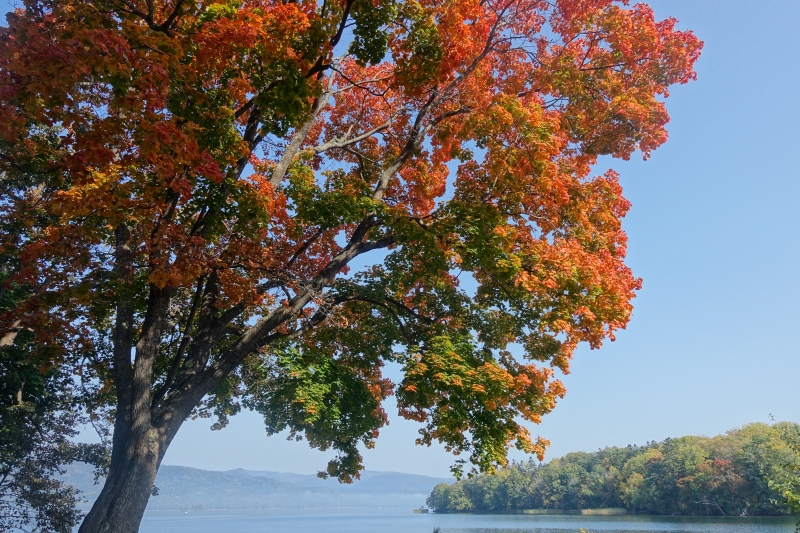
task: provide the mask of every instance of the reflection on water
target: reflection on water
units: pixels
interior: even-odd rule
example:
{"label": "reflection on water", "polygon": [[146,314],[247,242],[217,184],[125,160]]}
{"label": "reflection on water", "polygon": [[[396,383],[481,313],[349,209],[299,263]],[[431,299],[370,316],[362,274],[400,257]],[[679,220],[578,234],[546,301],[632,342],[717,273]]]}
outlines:
{"label": "reflection on water", "polygon": [[[775,518],[699,517],[614,516],[603,517],[593,516],[574,516],[542,515],[534,517],[487,517],[491,522],[493,518],[499,518],[497,522],[489,524],[476,524],[472,527],[454,527],[443,529],[443,533],[555,533],[576,532],[582,528],[588,531],[610,533],[647,533],[660,532],[683,533],[720,533],[724,532],[739,533],[772,533],[793,531],[793,523],[791,519]],[[510,527],[512,521],[517,522]]]}
{"label": "reflection on water", "polygon": [[441,533],[576,533],[582,528],[595,533],[791,533],[794,529],[793,518],[684,517],[540,515],[426,515],[412,514],[410,509],[333,509],[236,511],[147,512],[139,533],[373,533],[431,533],[434,527],[441,528]]}

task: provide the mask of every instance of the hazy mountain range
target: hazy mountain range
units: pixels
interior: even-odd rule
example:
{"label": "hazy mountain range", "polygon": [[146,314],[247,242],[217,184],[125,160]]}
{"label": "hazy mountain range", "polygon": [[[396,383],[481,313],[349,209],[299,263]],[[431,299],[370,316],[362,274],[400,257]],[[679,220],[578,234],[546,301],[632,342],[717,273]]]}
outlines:
{"label": "hazy mountain range", "polygon": [[[312,475],[238,469],[227,471],[210,471],[186,467],[163,465],[160,470],[156,482],[159,494],[150,498],[148,510],[305,508],[357,507],[421,507],[435,485],[441,482],[452,483],[452,479],[391,472],[363,471],[361,479],[349,484],[341,484],[334,480],[324,480]],[[63,479],[82,491],[86,501],[84,507],[88,508],[100,492],[101,485],[93,485],[92,467],[77,463],[69,468]]]}

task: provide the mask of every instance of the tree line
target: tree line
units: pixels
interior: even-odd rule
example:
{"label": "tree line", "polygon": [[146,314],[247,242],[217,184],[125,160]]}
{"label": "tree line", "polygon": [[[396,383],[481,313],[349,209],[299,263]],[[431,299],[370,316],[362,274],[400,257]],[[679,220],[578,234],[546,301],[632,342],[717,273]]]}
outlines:
{"label": "tree line", "polygon": [[592,453],[574,452],[544,464],[533,461],[516,463],[491,475],[482,475],[449,484],[441,483],[435,487],[426,502],[436,512],[508,512],[527,509],[575,510],[609,508],[623,508],[633,513],[673,515],[778,515],[792,512],[779,488],[797,471],[798,457],[792,438],[800,433],[800,425],[782,422],[773,425],[753,423],[712,438],[690,436],[649,443],[643,446],[609,447]]}

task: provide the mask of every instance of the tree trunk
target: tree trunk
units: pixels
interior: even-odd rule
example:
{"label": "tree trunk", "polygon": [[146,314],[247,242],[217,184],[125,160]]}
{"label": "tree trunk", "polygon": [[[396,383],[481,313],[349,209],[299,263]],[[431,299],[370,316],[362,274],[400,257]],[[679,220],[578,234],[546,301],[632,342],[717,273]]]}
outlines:
{"label": "tree trunk", "polygon": [[152,427],[136,436],[127,432],[117,424],[115,431],[115,438],[119,429],[122,436],[114,439],[114,448],[109,473],[101,492],[79,529],[79,533],[136,533],[138,529],[150,496],[161,461],[172,437],[176,433],[177,428],[167,434]]}

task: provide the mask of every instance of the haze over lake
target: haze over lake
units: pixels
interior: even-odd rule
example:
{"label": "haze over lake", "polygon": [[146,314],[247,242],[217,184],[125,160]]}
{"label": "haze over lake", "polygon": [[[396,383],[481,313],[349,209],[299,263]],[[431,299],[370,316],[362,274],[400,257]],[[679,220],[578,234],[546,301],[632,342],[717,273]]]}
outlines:
{"label": "haze over lake", "polygon": [[[159,495],[149,498],[148,511],[168,511],[289,509],[300,510],[306,509],[371,508],[401,508],[408,512],[425,504],[425,499],[437,484],[443,482],[451,483],[453,479],[392,472],[363,471],[360,479],[351,484],[342,484],[334,479],[323,480],[314,475],[267,471],[254,471],[239,469],[222,472],[167,465],[160,468],[155,484]],[[81,490],[86,500],[81,507],[89,509],[103,485],[94,485],[92,468],[88,465],[76,464],[69,467],[64,480]]]}

